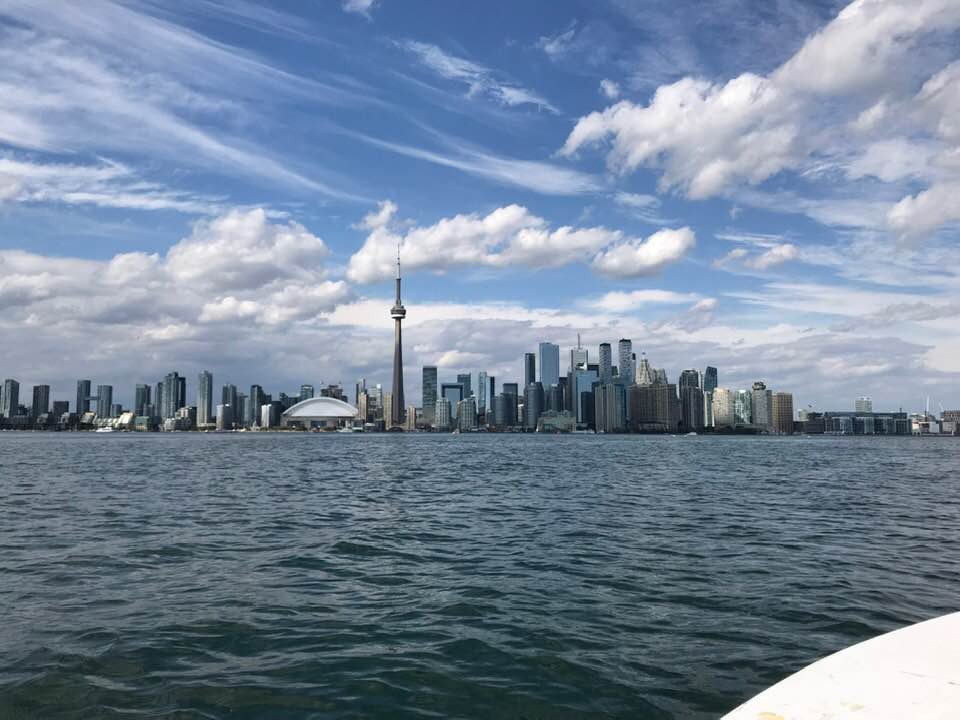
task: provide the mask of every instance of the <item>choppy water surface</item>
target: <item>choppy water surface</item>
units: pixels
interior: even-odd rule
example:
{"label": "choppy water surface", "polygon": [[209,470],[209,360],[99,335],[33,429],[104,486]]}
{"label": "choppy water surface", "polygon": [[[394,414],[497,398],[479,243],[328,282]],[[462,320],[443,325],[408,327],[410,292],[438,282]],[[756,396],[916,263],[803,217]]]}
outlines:
{"label": "choppy water surface", "polygon": [[813,659],[875,634],[956,609],[960,603],[960,442],[946,439],[295,435],[120,435],[0,434],[0,717],[337,718],[355,717],[570,718],[580,717],[703,718],[716,716]]}

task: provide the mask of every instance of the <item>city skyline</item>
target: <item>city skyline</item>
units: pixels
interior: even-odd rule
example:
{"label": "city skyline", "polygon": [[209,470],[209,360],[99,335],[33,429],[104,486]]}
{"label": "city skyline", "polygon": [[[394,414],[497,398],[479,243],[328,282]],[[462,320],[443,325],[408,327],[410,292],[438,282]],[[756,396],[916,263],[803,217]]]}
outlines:
{"label": "city skyline", "polygon": [[545,339],[561,346],[561,367],[578,334],[591,349],[607,341],[616,364],[621,336],[668,369],[716,365],[736,387],[791,387],[800,407],[869,394],[878,408],[960,407],[960,341],[957,142],[955,122],[960,7],[944,0],[779,3],[731,2],[718,11],[690,3],[576,2],[444,7],[380,0],[369,2],[185,7],[106,2],[59,11],[53,3],[19,3],[0,9],[0,85],[15,102],[0,103],[0,373],[26,386],[51,385],[51,397],[73,399],[77,377],[113,386],[117,401],[130,406],[135,385],[177,369],[192,382],[206,368],[244,388],[256,383],[276,388],[374,378],[390,385],[394,257],[399,245],[404,259],[406,397],[419,397],[421,366],[435,364],[444,376],[470,371],[523,380],[515,362]]}
{"label": "city skyline", "polygon": [[[549,341],[539,341],[536,352],[525,352],[519,362],[521,370],[513,375],[497,376],[487,370],[443,371],[436,365],[421,365],[420,380],[428,377],[438,399],[443,397],[443,387],[462,389],[456,400],[476,398],[478,411],[490,406],[497,388],[512,384],[521,403],[526,388],[533,383],[541,385],[544,391],[567,380],[581,364],[593,370],[591,382],[651,385],[671,383],[680,391],[686,384],[709,390],[718,389],[740,392],[763,390],[767,385],[762,379],[746,384],[727,381],[712,364],[676,369],[653,367],[643,351],[638,361],[631,338],[619,338],[617,363],[612,363],[611,342],[601,342],[591,351],[578,335],[577,345],[569,349],[569,362],[565,365],[560,361],[562,346]],[[205,368],[192,381],[175,370],[167,373],[156,383],[136,383],[128,396],[115,384],[84,378],[75,381],[75,394],[54,391],[49,384],[26,385],[15,378],[4,378],[0,391],[0,417],[10,413],[10,387],[14,388],[14,405],[35,409],[44,397],[43,407],[51,407],[58,402],[68,402],[71,412],[80,413],[92,411],[100,415],[100,406],[136,412],[146,404],[156,408],[157,417],[171,418],[182,408],[192,407],[200,418],[215,419],[218,393],[223,403],[237,406],[237,395],[251,400],[253,407],[261,407],[258,395],[305,399],[314,396],[316,386],[325,391],[336,390],[348,399],[351,383],[300,383],[299,390],[274,388],[275,392],[265,393],[261,384],[251,383],[249,395],[242,392],[247,386],[232,381],[218,382],[216,372]],[[390,383],[372,378],[359,378],[354,388],[355,397],[362,390],[375,388],[383,395],[391,395],[397,369],[395,365]],[[872,396],[862,394],[850,399],[851,412],[870,412],[874,410]],[[843,402],[820,406],[794,404],[793,415],[802,410],[843,410]],[[422,381],[403,407],[414,407],[422,413],[427,405],[408,402],[410,398],[426,398]],[[911,408],[882,407],[881,412],[913,412]],[[401,385],[407,372],[401,368]],[[33,402],[25,392],[32,390]],[[634,375],[638,362],[642,369]],[[542,361],[545,354],[548,360],[545,367]],[[688,378],[695,373],[695,383]],[[394,417],[391,422],[403,425]]]}
{"label": "city skyline", "polygon": [[[568,347],[546,340],[537,343],[534,351],[525,352],[516,360],[517,370],[504,369],[501,374],[485,369],[440,366],[428,364],[413,368],[404,363],[400,375],[407,396],[404,408],[414,406],[422,412],[423,373],[429,370],[439,398],[442,385],[464,384],[467,391],[463,397],[477,396],[484,380],[495,379],[499,388],[504,382],[517,384],[521,396],[531,373],[538,383],[543,376],[542,353],[549,353],[548,378],[556,366],[559,370],[557,378],[565,378],[575,359],[588,358],[589,364],[597,367],[597,379],[601,381],[604,358],[610,363],[608,379],[623,378],[623,361],[630,356],[633,361],[627,372],[628,385],[635,379],[642,384],[664,382],[655,373],[666,373],[668,380],[679,388],[683,385],[683,376],[692,369],[699,373],[701,388],[710,383],[715,387],[736,390],[747,390],[775,374],[763,373],[753,379],[729,378],[719,369],[710,363],[687,363],[681,367],[653,367],[643,350],[637,358],[630,337],[617,340],[619,354],[607,354],[614,343],[605,341],[589,348],[578,334],[577,344]],[[131,388],[114,382],[101,382],[99,377],[75,379],[71,389],[44,383],[27,383],[16,377],[0,378],[0,417],[7,411],[6,382],[15,381],[20,405],[31,407],[30,391],[42,387],[50,405],[57,401],[69,401],[70,412],[97,410],[100,397],[106,397],[105,404],[122,406],[125,410],[136,410],[141,404],[141,388],[155,401],[158,396],[165,398],[161,416],[172,417],[180,406],[194,406],[201,416],[204,404],[211,409],[210,418],[215,417],[222,372],[210,368],[181,376],[180,369],[163,373],[156,383],[144,382],[141,374]],[[919,398],[915,406],[891,406],[881,402],[876,404],[868,388],[862,388],[845,403],[834,399],[821,404],[800,401],[813,394],[807,389],[790,388],[795,400],[794,412],[809,408],[839,410],[849,405],[851,411],[872,411],[875,404],[883,411],[921,412],[937,410],[939,405],[952,408],[934,397]],[[316,380],[312,383],[304,383],[302,378],[293,383],[268,383],[273,395],[303,396],[304,388],[338,387],[354,402],[349,391],[356,381],[370,387],[379,386],[383,393],[391,394],[396,380],[396,366],[392,364],[388,377],[365,377],[349,381]],[[231,375],[222,386],[234,387],[241,394],[245,388],[256,388],[263,393],[263,386],[256,382],[237,382]],[[485,387],[485,404],[490,402],[490,389]],[[165,390],[175,388],[176,396],[171,396]],[[256,370],[249,370],[250,377],[258,378]],[[180,405],[172,401],[171,397],[179,397]]]}

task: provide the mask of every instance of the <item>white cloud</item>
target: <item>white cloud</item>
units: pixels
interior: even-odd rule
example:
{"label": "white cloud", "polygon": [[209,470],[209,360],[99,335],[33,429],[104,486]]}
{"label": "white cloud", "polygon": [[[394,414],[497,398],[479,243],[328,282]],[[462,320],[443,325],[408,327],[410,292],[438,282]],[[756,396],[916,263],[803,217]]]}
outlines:
{"label": "white cloud", "polygon": [[650,289],[642,289],[628,292],[620,291],[611,291],[596,299],[588,301],[589,305],[603,311],[613,313],[621,313],[628,312],[651,305],[672,305],[692,303],[698,305],[706,300],[693,293],[682,293],[668,290]]}
{"label": "white cloud", "polygon": [[794,260],[798,257],[798,252],[797,247],[791,244],[783,244],[775,246],[756,256],[746,261],[745,264],[749,267],[756,270],[766,270],[772,267]]}
{"label": "white cloud", "polygon": [[248,321],[255,324],[279,325],[302,320],[310,321],[352,298],[346,282],[326,280],[323,260],[329,252],[324,243],[298,223],[270,223],[263,209],[232,211],[214,219],[195,223],[191,234],[169,249],[164,255],[135,252],[118,254],[107,260],[56,258],[19,251],[0,251],[0,302],[15,323],[29,321],[59,328],[65,335],[92,325],[117,327],[118,336],[135,332],[149,339],[162,339],[171,332],[182,338],[208,323]]}
{"label": "white cloud", "polygon": [[592,263],[593,269],[602,274],[620,278],[643,277],[657,274],[667,266],[682,259],[695,245],[695,234],[689,227],[677,229],[666,229],[658,231],[646,239],[626,239],[611,246],[597,254]]}
{"label": "white cloud", "polygon": [[277,279],[312,280],[323,274],[322,260],[330,253],[324,242],[295,221],[284,224],[271,223],[261,208],[248,211],[231,211],[212,220],[195,223],[191,236],[180,241],[167,252],[165,267],[179,281],[213,289],[257,289]]}
{"label": "white cloud", "polygon": [[[952,0],[855,0],[820,31],[811,36],[794,56],[768,75],[745,73],[719,84],[691,77],[658,88],[647,106],[624,101],[579,119],[560,151],[569,157],[589,146],[607,145],[607,164],[614,173],[626,174],[644,166],[661,171],[661,189],[677,189],[695,200],[732,192],[745,185],[757,185],[785,171],[795,171],[802,177],[827,181],[831,168],[845,169],[848,179],[876,178],[889,184],[914,179],[928,183],[929,196],[910,194],[897,209],[890,203],[872,217],[882,219],[889,209],[891,226],[903,233],[928,231],[955,218],[937,185],[944,176],[960,179],[960,168],[942,167],[938,160],[950,151],[960,135],[958,121],[960,63],[953,63],[929,76],[929,62],[938,62],[943,53],[919,52],[960,26],[960,6]],[[917,78],[929,77],[916,94]],[[829,213],[821,213],[817,218],[830,223]],[[913,214],[913,203],[922,204],[923,210]]]}
{"label": "white cloud", "polygon": [[614,100],[618,99],[621,93],[620,85],[614,81],[607,79],[603,79],[600,83],[600,89],[602,93],[607,99]]}
{"label": "white cloud", "polygon": [[688,78],[658,89],[648,108],[625,101],[580,119],[563,146],[561,154],[571,155],[579,149],[611,138],[612,148],[608,156],[609,168],[621,174],[649,164],[663,167],[661,186],[665,189],[680,186],[691,198],[704,198],[716,194],[735,179],[758,183],[792,164],[797,131],[789,125],[771,126],[761,121],[780,100],[778,90],[764,78],[747,74],[720,86]]}
{"label": "white cloud", "polygon": [[560,113],[551,103],[540,95],[509,80],[500,78],[492,69],[470,60],[453,55],[432,44],[409,40],[401,43],[401,47],[415,55],[421,64],[444,79],[466,84],[468,97],[485,96],[504,106],[532,105],[555,114]]}
{"label": "white cloud", "polygon": [[892,207],[887,214],[887,219],[891,227],[907,237],[928,233],[947,223],[960,221],[960,181],[939,183],[912,196],[905,197]]}
{"label": "white cloud", "polygon": [[369,19],[372,11],[376,4],[376,0],[344,0],[342,4],[343,10],[347,12],[361,15]]}
{"label": "white cloud", "polygon": [[260,310],[259,304],[252,300],[239,300],[231,294],[218,300],[204,304],[198,319],[202,322],[211,322],[234,321],[251,318],[257,315]]}
{"label": "white cloud", "polygon": [[737,233],[718,234],[718,239],[725,239],[762,248],[762,252],[753,252],[743,247],[735,248],[713,263],[714,267],[722,268],[741,267],[757,271],[764,271],[787,262],[795,260],[801,257],[801,251],[793,244],[779,242],[779,236],[771,235],[757,235]]}
{"label": "white cloud", "polygon": [[398,244],[405,269],[442,272],[454,267],[503,267],[519,264],[533,268],[557,267],[573,262],[593,262],[593,267],[602,273],[623,277],[654,274],[668,264],[682,257],[693,245],[693,233],[688,229],[656,233],[647,240],[627,238],[619,231],[602,227],[578,228],[566,226],[551,228],[546,220],[531,213],[527,208],[517,205],[500,207],[483,216],[476,214],[462,214],[442,219],[430,226],[394,230],[390,225],[397,208],[386,200],[376,212],[369,214],[360,225],[371,231],[362,247],[350,258],[347,275],[352,281],[364,283],[393,277]]}

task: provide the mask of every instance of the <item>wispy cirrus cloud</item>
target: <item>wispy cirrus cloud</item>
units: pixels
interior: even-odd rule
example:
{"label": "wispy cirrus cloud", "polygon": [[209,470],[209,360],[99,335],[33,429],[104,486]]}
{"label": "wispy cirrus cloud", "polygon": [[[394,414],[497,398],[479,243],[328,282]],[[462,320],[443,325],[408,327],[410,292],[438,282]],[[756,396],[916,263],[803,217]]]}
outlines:
{"label": "wispy cirrus cloud", "polygon": [[420,64],[442,78],[466,85],[468,96],[477,96],[486,97],[501,105],[511,107],[531,105],[554,114],[559,114],[557,108],[539,94],[514,82],[482,64],[448,53],[436,45],[410,40],[398,43],[401,47],[414,55]]}
{"label": "wispy cirrus cloud", "polygon": [[398,154],[442,166],[456,169],[468,174],[501,184],[517,187],[548,195],[576,195],[599,191],[603,186],[600,179],[592,175],[556,164],[537,160],[527,160],[500,155],[477,147],[472,144],[430,130],[433,138],[441,143],[442,150],[433,150],[404,143],[386,140],[340,128],[338,132],[348,135],[370,145]]}
{"label": "wispy cirrus cloud", "polygon": [[11,155],[0,155],[0,202],[35,203],[55,203],[67,205],[91,205],[101,207],[148,210],[172,210],[190,214],[214,214],[226,211],[223,198],[207,197],[193,193],[171,189],[162,184],[142,180],[129,166],[113,161],[102,161],[96,164],[39,163],[18,159]]}
{"label": "wispy cirrus cloud", "polygon": [[[0,95],[8,101],[0,111],[0,142],[13,147],[58,154],[79,153],[161,159],[229,174],[243,173],[254,178],[343,200],[363,199],[347,189],[351,183],[331,172],[301,169],[237,131],[250,121],[249,99],[306,97],[339,105],[375,102],[352,87],[304,78],[276,68],[255,55],[215,41],[136,8],[103,1],[93,6],[52,6],[12,0],[0,7],[0,16],[9,20],[0,30]],[[116,43],[116,37],[137,37],[137,43]]]}

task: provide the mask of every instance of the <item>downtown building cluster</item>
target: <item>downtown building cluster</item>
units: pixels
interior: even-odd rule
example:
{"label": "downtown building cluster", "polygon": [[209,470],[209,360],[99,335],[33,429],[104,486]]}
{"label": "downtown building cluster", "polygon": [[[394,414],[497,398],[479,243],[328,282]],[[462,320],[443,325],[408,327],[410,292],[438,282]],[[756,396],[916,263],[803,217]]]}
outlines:
{"label": "downtown building cluster", "polygon": [[[441,381],[437,366],[422,367],[422,406],[408,406],[403,429],[447,431],[552,432],[588,432],[611,433],[640,432],[663,433],[716,431],[727,432],[792,434],[795,430],[792,394],[769,390],[761,381],[748,390],[732,390],[718,386],[717,368],[683,370],[674,384],[664,369],[652,367],[644,354],[637,358],[630,338],[618,341],[615,352],[611,343],[600,343],[595,361],[591,360],[589,350],[580,343],[569,351],[569,362],[561,373],[560,346],[550,342],[541,342],[536,352],[525,353],[522,366],[523,382],[502,382],[499,387],[494,376],[486,372],[456,374],[455,380]],[[355,398],[361,419],[373,427],[392,415],[379,406],[392,404],[392,398],[379,391],[375,399],[360,381]]]}
{"label": "downtown building cluster", "polygon": [[[612,345],[600,343],[595,363],[581,344],[570,350],[565,374],[560,373],[560,346],[549,342],[540,343],[537,352],[525,353],[522,364],[523,381],[498,382],[490,372],[458,373],[446,380],[435,365],[422,367],[422,404],[395,409],[393,393],[362,378],[354,387],[353,399],[359,414],[352,428],[365,431],[500,432],[698,433],[886,435],[950,435],[960,433],[960,410],[944,410],[938,418],[927,413],[874,412],[870,397],[856,398],[853,410],[816,411],[801,408],[795,418],[792,394],[768,389],[763,382],[755,382],[750,389],[721,388],[716,367],[681,370],[676,383],[670,382],[666,370],[653,367],[642,353],[638,361],[629,339],[620,339],[614,356]],[[298,392],[270,394],[256,383],[243,393],[234,383],[215,387],[212,372],[200,372],[189,396],[187,379],[174,370],[154,384],[135,384],[131,408],[114,401],[114,386],[77,380],[75,400],[52,400],[50,385],[35,385],[21,400],[20,383],[6,378],[0,392],[0,430],[99,430],[159,431],[277,429],[283,426],[283,413],[296,404],[319,395],[347,402],[348,398],[341,385],[301,385]]]}
{"label": "downtown building cluster", "polygon": [[[75,400],[51,400],[49,385],[34,385],[31,405],[20,404],[20,384],[14,379],[5,379],[0,397],[0,429],[43,430],[95,430],[100,429],[150,431],[269,429],[280,427],[283,412],[299,402],[315,397],[315,386],[303,383],[297,393],[279,393],[276,398],[257,384],[251,385],[248,393],[241,392],[235,384],[224,384],[216,392],[212,372],[199,372],[195,389],[195,404],[188,401],[186,378],[174,370],[155,384],[135,384],[132,408],[114,402],[114,386],[103,384],[94,386],[90,379],[77,380]],[[320,396],[347,401],[340,385],[328,385],[320,388]]]}

